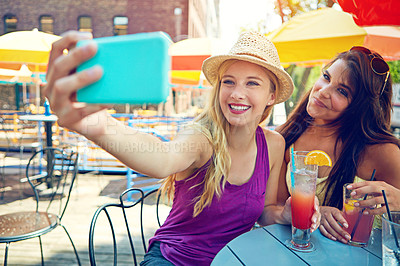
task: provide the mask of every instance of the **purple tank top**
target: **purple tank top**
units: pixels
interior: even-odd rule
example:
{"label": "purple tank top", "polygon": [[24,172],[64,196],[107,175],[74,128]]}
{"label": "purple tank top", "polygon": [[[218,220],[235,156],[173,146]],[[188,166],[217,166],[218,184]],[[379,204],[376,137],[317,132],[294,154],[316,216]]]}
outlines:
{"label": "purple tank top", "polygon": [[175,182],[175,193],[171,211],[165,222],[156,232],[154,237],[150,239],[149,246],[155,241],[161,241],[160,249],[164,257],[175,265],[209,265],[217,253],[229,242],[236,237],[250,230],[262,213],[264,207],[266,186],[269,175],[269,161],[267,144],[262,128],[258,127],[256,131],[257,154],[254,172],[248,182],[239,186],[227,182],[220,199],[215,194],[210,206],[206,207],[196,218],[192,217],[194,204],[192,199],[203,191],[203,185],[190,189],[193,185],[200,183],[203,179],[211,159],[194,173],[191,177],[199,173],[196,177]]}

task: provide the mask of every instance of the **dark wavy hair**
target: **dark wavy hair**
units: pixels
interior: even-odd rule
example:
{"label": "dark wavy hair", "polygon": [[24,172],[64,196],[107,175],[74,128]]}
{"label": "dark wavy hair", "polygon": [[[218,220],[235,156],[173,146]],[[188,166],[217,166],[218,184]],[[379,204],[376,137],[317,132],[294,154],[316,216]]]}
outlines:
{"label": "dark wavy hair", "polygon": [[[341,53],[324,68],[327,68],[338,60],[343,60],[347,66],[346,70],[348,74],[349,82],[353,86],[352,97],[352,101],[341,116],[324,127],[332,127],[337,131],[338,137],[336,141],[334,151],[336,153],[339,142],[342,148],[337,161],[330,172],[327,182],[327,191],[322,205],[336,207],[341,209],[343,204],[342,193],[342,188],[345,183],[353,183],[358,166],[364,154],[367,145],[382,143],[393,143],[400,147],[400,143],[398,139],[391,134],[390,125],[392,106],[392,82],[390,76],[384,88],[383,88],[386,75],[378,75],[373,72],[370,63],[372,56],[381,56],[377,54],[368,55],[360,51],[354,50]],[[279,132],[283,135],[286,141],[286,150],[306,131],[309,126],[313,124],[313,118],[308,114],[306,109],[311,91],[310,89],[302,98],[296,107],[289,116],[287,121],[279,128]]]}

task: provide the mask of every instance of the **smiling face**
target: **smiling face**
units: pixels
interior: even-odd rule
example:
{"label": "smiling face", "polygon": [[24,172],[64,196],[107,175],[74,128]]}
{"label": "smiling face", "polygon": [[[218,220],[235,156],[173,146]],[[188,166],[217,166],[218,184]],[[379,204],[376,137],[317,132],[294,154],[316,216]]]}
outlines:
{"label": "smiling face", "polygon": [[347,68],[346,63],[342,60],[338,60],[323,72],[321,76],[314,85],[312,89],[307,107],[307,111],[310,116],[314,118],[316,123],[321,123],[323,124],[331,122],[337,119],[349,105],[352,99],[352,87],[349,83]]}
{"label": "smiling face", "polygon": [[273,91],[273,86],[270,78],[265,69],[259,65],[244,61],[237,61],[230,66],[222,76],[219,97],[220,104],[222,112],[229,123],[232,126],[258,125],[264,112],[266,107],[273,104],[275,101],[275,94]]}

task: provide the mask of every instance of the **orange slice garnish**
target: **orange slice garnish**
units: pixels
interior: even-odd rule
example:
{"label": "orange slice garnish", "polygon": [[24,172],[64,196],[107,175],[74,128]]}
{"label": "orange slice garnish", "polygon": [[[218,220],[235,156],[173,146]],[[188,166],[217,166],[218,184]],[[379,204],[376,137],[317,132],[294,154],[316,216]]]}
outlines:
{"label": "orange slice garnish", "polygon": [[305,164],[316,164],[319,166],[332,166],[332,161],[328,154],[325,152],[321,150],[314,150],[307,153],[307,156],[314,156],[312,157],[306,157],[305,162]]}

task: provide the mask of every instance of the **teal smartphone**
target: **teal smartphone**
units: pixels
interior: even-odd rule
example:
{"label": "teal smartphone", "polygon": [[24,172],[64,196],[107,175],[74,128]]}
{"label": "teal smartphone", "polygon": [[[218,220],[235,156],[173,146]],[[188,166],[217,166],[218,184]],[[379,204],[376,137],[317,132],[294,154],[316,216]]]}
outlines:
{"label": "teal smartphone", "polygon": [[[77,91],[77,101],[96,104],[157,104],[165,101],[169,94],[170,88],[169,83],[170,57],[168,54],[168,48],[172,42],[168,34],[161,32],[151,32],[109,37],[105,37],[93,39],[98,45],[98,50],[95,56],[77,67],[77,73],[98,64],[103,68],[104,74],[100,80]],[[81,46],[86,44],[88,40],[77,42],[77,46]]]}

